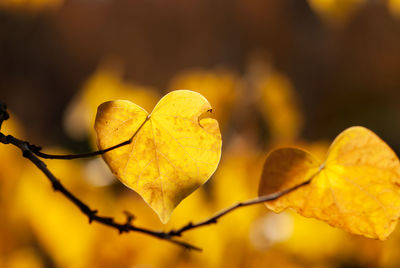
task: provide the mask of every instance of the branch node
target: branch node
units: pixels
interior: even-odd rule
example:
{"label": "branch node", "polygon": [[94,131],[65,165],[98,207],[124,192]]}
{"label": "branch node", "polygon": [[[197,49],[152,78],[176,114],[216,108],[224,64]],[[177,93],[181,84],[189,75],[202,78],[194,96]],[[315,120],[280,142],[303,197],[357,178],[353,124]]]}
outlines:
{"label": "branch node", "polygon": [[54,191],[60,191],[62,189],[61,182],[57,179],[53,180],[52,181],[52,186]]}
{"label": "branch node", "polygon": [[135,218],[135,216],[131,213],[130,212],[125,210],[125,211],[122,212],[124,213],[126,217],[126,221],[125,224],[121,225],[118,229],[119,230],[119,234],[121,234],[125,232],[129,232],[130,231],[132,226],[132,222]]}
{"label": "branch node", "polygon": [[21,148],[23,157],[28,158],[30,157],[31,153],[29,146],[29,143],[27,142],[23,142]]}
{"label": "branch node", "polygon": [[42,150],[42,148],[43,147],[32,144],[28,144],[29,149],[33,152],[38,152]]}
{"label": "branch node", "polygon": [[28,158],[30,153],[29,150],[24,150],[23,149],[22,154],[24,158]]}
{"label": "branch node", "polygon": [[126,224],[129,225],[130,225],[135,218],[135,216],[131,213],[130,212],[125,210],[125,211],[122,212],[125,214],[126,218]]}
{"label": "branch node", "polygon": [[[5,144],[9,144],[11,141],[12,136],[10,135],[5,136],[5,139],[1,141]],[[4,135],[3,136],[4,138]]]}
{"label": "branch node", "polygon": [[118,228],[119,234],[122,234],[126,232],[126,233],[130,231],[130,229],[131,225],[128,223],[126,223],[122,225]]}
{"label": "branch node", "polygon": [[90,224],[93,222],[94,218],[98,212],[98,210],[90,210],[88,214],[89,221],[89,225]]}
{"label": "branch node", "polygon": [[7,107],[5,103],[0,102],[0,129],[3,122],[4,121],[8,119],[9,119],[9,115],[7,111]]}

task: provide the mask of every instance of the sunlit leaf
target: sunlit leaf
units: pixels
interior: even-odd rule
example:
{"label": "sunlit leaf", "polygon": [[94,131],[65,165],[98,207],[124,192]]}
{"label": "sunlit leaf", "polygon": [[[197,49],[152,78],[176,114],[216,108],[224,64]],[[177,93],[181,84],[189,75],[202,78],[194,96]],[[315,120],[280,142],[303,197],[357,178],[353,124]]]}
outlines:
{"label": "sunlit leaf", "polygon": [[[188,254],[187,258],[183,259],[181,258],[175,261],[184,267],[222,267],[226,262],[226,248],[227,240],[219,228],[200,228],[192,232],[187,232],[184,236],[187,241],[191,241],[193,244],[201,246],[203,250],[200,254]],[[178,206],[174,212],[174,216],[168,224],[168,229],[173,229],[179,226],[187,225],[188,221],[195,222],[199,222],[209,217],[215,213],[215,209],[212,207],[213,203],[209,195],[206,191],[209,188],[202,187],[186,198],[182,204]],[[228,245],[232,247],[234,245],[230,244]]]}
{"label": "sunlit leaf", "polygon": [[310,183],[274,201],[266,202],[266,206],[274,211],[279,212],[289,207],[306,217],[313,217],[325,221],[333,226],[341,228],[349,232],[373,238],[385,239],[394,229],[400,214],[400,189],[398,184],[400,180],[400,164],[396,155],[387,144],[371,131],[362,127],[352,127],[342,132],[332,144],[324,162],[320,162],[310,154],[302,150],[293,148],[286,148],[278,149],[270,153],[265,163],[259,190],[260,195],[276,192],[306,181],[312,179]]}
{"label": "sunlit leaf", "polygon": [[[21,171],[21,167],[26,163],[20,158],[20,151],[16,148],[10,146],[6,146],[2,145],[0,148],[0,161],[2,164],[0,171],[0,192],[4,192],[4,196],[11,192],[11,187],[15,184],[19,175]],[[11,114],[12,120],[8,120],[4,122],[1,127],[1,132],[6,135],[14,135],[19,137],[23,137],[24,135],[21,125],[15,115]],[[1,194],[0,199],[1,201]]]}
{"label": "sunlit leaf", "polygon": [[298,98],[291,81],[284,75],[277,72],[273,72],[269,74],[262,74],[258,77],[256,85],[261,96],[259,104],[262,112],[268,124],[271,137],[274,141],[291,141],[296,139],[302,128],[303,122],[302,114],[299,107]]}
{"label": "sunlit leaf", "polygon": [[5,264],[4,268],[5,267],[12,268],[41,268],[45,267],[45,266],[39,255],[34,249],[30,248],[22,248],[12,252],[8,258],[3,264]]}
{"label": "sunlit leaf", "polygon": [[122,79],[124,72],[120,62],[108,59],[103,61],[94,74],[90,76],[84,84],[81,90],[73,99],[66,110],[64,120],[64,127],[68,135],[75,139],[83,139],[92,133],[92,129],[95,119],[95,112],[98,105],[109,100],[124,99],[134,100],[135,103],[146,109],[152,109],[159,99],[159,95],[153,88],[139,85]]}
{"label": "sunlit leaf", "polygon": [[222,127],[226,125],[228,121],[234,101],[235,101],[238,84],[238,78],[233,73],[223,69],[209,70],[194,69],[184,71],[178,74],[171,80],[169,88],[174,89],[182,89],[195,90],[207,98],[207,100],[211,103],[213,107],[219,107],[215,112],[215,117]]}
{"label": "sunlit leaf", "polygon": [[64,2],[64,0],[1,0],[0,3],[0,8],[19,9],[26,11],[35,11],[52,9],[56,9],[60,7],[61,7]]}
{"label": "sunlit leaf", "polygon": [[[16,218],[20,221],[27,222],[33,235],[43,251],[50,256],[52,260],[57,267],[87,267],[90,250],[95,243],[95,238],[99,225],[88,225],[85,216],[64,196],[56,192],[52,189],[51,185],[39,170],[33,165],[28,165],[24,170],[14,195],[13,207]],[[85,182],[82,175],[81,165],[73,161],[53,161],[48,164],[48,168],[62,179],[62,183],[78,196],[88,202],[93,200],[89,200],[92,190]],[[96,192],[104,200],[108,200],[107,195],[103,192]],[[51,152],[51,148],[46,150]]]}
{"label": "sunlit leaf", "polygon": [[388,0],[388,4],[389,10],[393,15],[394,16],[398,18],[400,17],[400,0]]}
{"label": "sunlit leaf", "polygon": [[309,3],[312,9],[325,20],[330,23],[339,24],[344,22],[356,11],[359,6],[365,2],[365,0],[308,0]]}
{"label": "sunlit leaf", "polygon": [[[254,150],[249,146],[247,147],[235,144],[226,147],[220,164],[214,178],[210,183],[210,187],[209,198],[207,204],[211,204],[214,212],[209,214],[208,217],[216,212],[243,200],[249,199],[255,197],[259,176],[260,178],[263,157],[260,151]],[[252,247],[249,235],[253,221],[260,213],[264,213],[265,209],[260,206],[253,206],[242,210],[238,210],[220,219],[214,228],[217,232],[219,243],[223,245],[223,255],[219,257],[224,261],[217,266],[220,267],[237,267],[239,263],[244,267],[249,267],[246,264],[246,252]]]}
{"label": "sunlit leaf", "polygon": [[[281,244],[284,249],[298,257],[306,260],[321,261],[330,257],[337,257],[351,254],[351,238],[349,234],[341,231],[340,229],[334,228],[324,223],[324,222],[309,218],[302,217],[298,214],[288,211],[288,214],[291,218],[293,222],[293,228],[291,236]],[[329,244],[325,242],[329,240]]]}
{"label": "sunlit leaf", "polygon": [[106,102],[99,106],[95,124],[95,128],[98,136],[98,144],[100,149],[104,149],[130,139],[137,130],[137,133],[130,144],[111,151],[103,155],[105,160],[115,175],[127,186],[139,193],[158,215],[163,223],[168,221],[173,210],[183,199],[201,185],[207,181],[218,165],[221,152],[221,137],[217,121],[208,117],[211,107],[207,100],[198,93],[186,90],[177,90],[166,95],[159,101],[150,115],[143,109],[130,101],[121,100]]}

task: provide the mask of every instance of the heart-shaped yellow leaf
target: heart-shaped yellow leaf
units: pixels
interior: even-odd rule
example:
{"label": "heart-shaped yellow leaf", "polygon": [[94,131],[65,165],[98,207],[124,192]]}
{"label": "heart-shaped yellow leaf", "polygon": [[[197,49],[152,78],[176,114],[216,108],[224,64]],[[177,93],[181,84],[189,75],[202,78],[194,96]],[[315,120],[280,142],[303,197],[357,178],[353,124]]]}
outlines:
{"label": "heart-shaped yellow leaf", "polygon": [[274,201],[265,202],[267,207],[275,212],[279,212],[287,208],[292,208],[303,216],[316,218],[325,221],[333,226],[341,228],[351,233],[357,234],[372,238],[386,239],[394,229],[400,216],[400,163],[396,155],[387,144],[371,131],[362,127],[351,127],[340,134],[332,144],[324,162],[320,162],[307,152],[293,148],[286,148],[278,149],[270,153],[265,162],[262,178],[260,183],[259,194],[263,195],[286,189],[306,181],[310,180],[309,184],[303,186],[292,192],[285,195]]}
{"label": "heart-shaped yellow leaf", "polygon": [[168,221],[173,210],[182,200],[197,188],[206,182],[216,169],[220,159],[222,142],[217,120],[207,117],[211,111],[211,107],[207,100],[200,94],[189,90],[178,90],[165,95],[157,104],[151,114],[135,104],[126,100],[118,100],[103,103],[99,106],[95,123],[98,145],[100,149],[108,148],[130,139],[135,135],[130,144],[110,151],[102,156],[117,178],[130,188],[139,193],[142,197],[158,215],[163,224]]}

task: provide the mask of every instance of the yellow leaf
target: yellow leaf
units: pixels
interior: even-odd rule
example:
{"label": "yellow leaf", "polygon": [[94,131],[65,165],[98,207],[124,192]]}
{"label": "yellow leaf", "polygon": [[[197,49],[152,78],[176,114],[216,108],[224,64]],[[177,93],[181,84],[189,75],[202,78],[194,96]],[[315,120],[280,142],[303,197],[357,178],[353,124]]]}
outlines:
{"label": "yellow leaf", "polygon": [[65,0],[4,0],[0,1],[0,8],[8,8],[11,10],[21,10],[33,12],[37,11],[46,10],[55,10],[59,8],[63,5],[64,1]]}
{"label": "yellow leaf", "polygon": [[98,105],[109,100],[120,99],[130,99],[135,100],[135,103],[146,109],[151,109],[157,102],[159,95],[157,91],[150,87],[139,85],[123,79],[124,72],[122,64],[116,59],[105,58],[101,63],[95,72],[87,80],[78,94],[73,99],[67,107],[64,118],[64,126],[67,133],[70,137],[78,140],[82,140],[90,134],[95,120],[95,111]]}
{"label": "yellow leaf", "polygon": [[364,0],[307,0],[311,8],[326,21],[333,24],[339,24],[347,21],[347,19],[351,17],[352,14],[356,12],[359,7],[367,1]]}
{"label": "yellow leaf", "polygon": [[259,194],[262,195],[282,190],[311,179],[310,183],[274,201],[266,202],[266,206],[275,212],[279,212],[287,208],[292,208],[303,216],[316,218],[325,221],[333,226],[341,228],[351,233],[357,234],[372,238],[386,239],[396,226],[400,213],[400,163],[396,155],[387,144],[371,131],[362,127],[351,127],[340,134],[331,145],[325,161],[321,163],[310,154],[302,150],[293,148],[286,148],[278,149],[270,153],[265,163],[259,190]]}
{"label": "yellow leaf", "polygon": [[168,221],[173,210],[184,198],[209,179],[218,165],[221,153],[221,137],[217,121],[206,116],[211,110],[211,106],[203,96],[196,92],[185,90],[177,90],[166,95],[159,101],[150,115],[142,108],[127,100],[121,100],[106,102],[99,106],[95,124],[99,149],[104,149],[130,139],[137,130],[137,133],[130,144],[111,151],[102,155],[112,171],[125,185],[139,193],[158,215],[164,224]]}
{"label": "yellow leaf", "polygon": [[169,89],[194,89],[201,94],[206,97],[213,106],[218,108],[213,117],[219,121],[221,129],[222,128],[227,125],[231,114],[234,102],[237,96],[236,92],[239,85],[239,80],[236,75],[228,70],[219,68],[212,70],[208,70],[196,69],[186,70],[174,76],[170,83]]}
{"label": "yellow leaf", "polygon": [[299,106],[297,95],[291,82],[286,76],[275,71],[267,75],[267,74],[260,75],[257,86],[261,94],[260,99],[260,107],[268,123],[271,134],[271,138],[276,141],[292,141],[296,139],[302,128],[303,122],[303,118]]}
{"label": "yellow leaf", "polygon": [[2,261],[2,263],[6,265],[3,267],[14,268],[41,268],[45,267],[44,262],[40,259],[40,255],[34,249],[27,247],[25,248],[20,248],[11,253],[10,255],[4,263]]}
{"label": "yellow leaf", "polygon": [[392,14],[392,15],[396,17],[400,17],[400,0],[388,0],[388,6],[389,10]]}
{"label": "yellow leaf", "polygon": [[[17,186],[13,192],[12,203],[16,222],[22,222],[26,224],[23,228],[30,236],[35,237],[36,248],[39,244],[42,250],[52,259],[55,267],[73,267],[80,268],[89,266],[89,254],[92,248],[96,243],[95,238],[97,237],[98,225],[88,225],[84,216],[75,205],[70,202],[66,197],[59,193],[55,193],[51,186],[40,170],[33,165],[27,165],[23,170]],[[74,161],[53,161],[48,164],[48,168],[61,179],[64,185],[83,200],[98,207],[98,203],[92,202],[94,197],[101,196],[103,200],[110,200],[104,191],[96,191],[85,182],[82,170],[82,165]],[[47,148],[46,151],[50,152],[61,151],[55,149]],[[14,239],[18,241],[18,235],[14,234]],[[100,235],[105,235],[103,230]]]}

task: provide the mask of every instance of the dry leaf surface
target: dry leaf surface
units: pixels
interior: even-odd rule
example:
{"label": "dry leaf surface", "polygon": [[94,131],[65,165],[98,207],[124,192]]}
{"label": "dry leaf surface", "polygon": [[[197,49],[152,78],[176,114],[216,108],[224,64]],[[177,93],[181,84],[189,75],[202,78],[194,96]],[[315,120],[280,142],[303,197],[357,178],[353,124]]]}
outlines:
{"label": "dry leaf surface", "polygon": [[259,194],[263,195],[285,189],[311,179],[310,183],[274,201],[266,202],[266,206],[275,212],[279,212],[287,208],[292,208],[303,216],[316,218],[352,233],[372,238],[386,239],[396,226],[400,213],[400,168],[399,159],[387,144],[371,131],[363,127],[351,127],[340,134],[331,145],[326,158],[324,162],[320,162],[307,152],[294,148],[286,148],[278,149],[270,153],[265,163],[259,190]]}
{"label": "dry leaf surface", "polygon": [[200,94],[189,90],[178,90],[165,95],[157,104],[151,114],[135,104],[126,100],[118,100],[103,103],[99,106],[95,124],[99,149],[104,149],[130,139],[137,132],[130,144],[111,151],[103,155],[104,159],[114,173],[125,185],[139,193],[158,215],[164,224],[168,221],[174,208],[187,196],[197,188],[206,182],[216,169],[220,159],[222,141],[217,121],[209,117],[211,107],[207,100]]}

